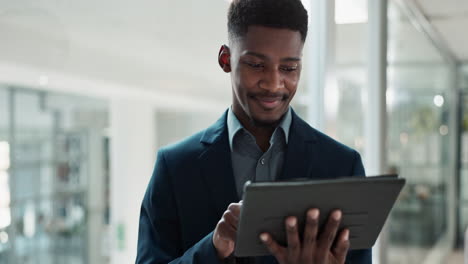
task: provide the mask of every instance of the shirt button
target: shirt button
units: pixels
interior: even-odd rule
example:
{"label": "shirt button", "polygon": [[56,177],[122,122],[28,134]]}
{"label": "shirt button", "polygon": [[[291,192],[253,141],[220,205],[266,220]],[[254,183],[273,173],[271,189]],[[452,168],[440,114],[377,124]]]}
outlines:
{"label": "shirt button", "polygon": [[264,165],[265,163],[265,159],[263,157],[261,160],[261,164]]}

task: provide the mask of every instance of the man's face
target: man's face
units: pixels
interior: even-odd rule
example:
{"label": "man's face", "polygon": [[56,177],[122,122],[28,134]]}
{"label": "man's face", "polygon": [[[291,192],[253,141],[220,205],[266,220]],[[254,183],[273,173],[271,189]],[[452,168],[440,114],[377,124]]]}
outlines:
{"label": "man's face", "polygon": [[233,96],[233,110],[241,121],[247,121],[257,126],[275,126],[288,109],[289,104],[295,94],[300,77],[303,44],[300,33],[297,31],[259,26],[250,26],[247,33],[243,38],[232,41],[230,52],[230,67]]}

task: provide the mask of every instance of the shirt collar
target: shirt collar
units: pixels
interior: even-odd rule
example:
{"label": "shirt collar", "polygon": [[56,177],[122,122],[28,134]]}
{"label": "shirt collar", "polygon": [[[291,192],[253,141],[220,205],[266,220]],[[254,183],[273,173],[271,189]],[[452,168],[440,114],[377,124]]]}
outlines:
{"label": "shirt collar", "polygon": [[[227,124],[229,140],[230,148],[232,152],[233,149],[233,141],[234,137],[240,130],[245,129],[237,118],[232,110],[231,106],[228,111],[227,118]],[[285,143],[287,144],[288,143],[288,139],[290,127],[292,122],[292,118],[291,107],[289,107],[287,112],[286,113],[283,117],[278,127],[282,129],[284,133],[285,139]]]}

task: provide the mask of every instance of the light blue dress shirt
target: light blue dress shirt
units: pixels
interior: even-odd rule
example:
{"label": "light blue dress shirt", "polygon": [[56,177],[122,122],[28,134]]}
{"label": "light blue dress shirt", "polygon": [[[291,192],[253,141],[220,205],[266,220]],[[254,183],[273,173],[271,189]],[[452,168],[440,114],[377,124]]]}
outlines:
{"label": "light blue dress shirt", "polygon": [[289,131],[292,119],[291,109],[289,108],[287,112],[283,117],[278,126],[274,131],[269,141],[270,145],[269,149],[264,153],[256,143],[255,137],[243,127],[238,119],[230,107],[227,117],[227,122],[229,141],[231,152],[231,158],[237,193],[240,200],[243,194],[243,187],[246,181],[250,180],[254,182],[267,181],[273,181],[278,178],[282,170],[287,146]]}

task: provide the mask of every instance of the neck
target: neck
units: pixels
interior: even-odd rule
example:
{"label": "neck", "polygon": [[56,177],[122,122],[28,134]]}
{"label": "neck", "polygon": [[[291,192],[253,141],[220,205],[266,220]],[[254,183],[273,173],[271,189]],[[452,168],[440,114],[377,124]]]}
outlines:
{"label": "neck", "polygon": [[273,133],[275,129],[275,127],[263,127],[252,125],[252,122],[247,122],[247,124],[241,124],[255,137],[256,141],[256,142],[260,149],[264,152],[266,152],[270,146],[270,140]]}
{"label": "neck", "polygon": [[270,125],[258,125],[246,115],[244,111],[236,111],[233,106],[233,111],[236,116],[244,128],[252,134],[255,138],[257,144],[262,151],[266,152],[270,146],[270,140],[273,133],[276,128],[279,124],[279,121],[274,123]]}

